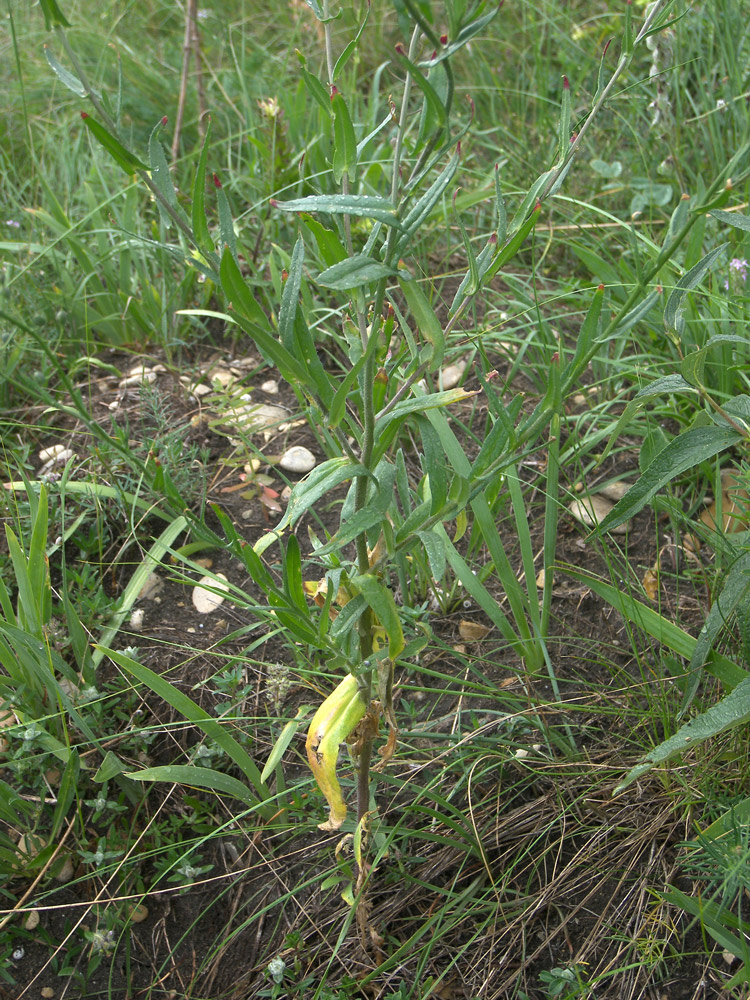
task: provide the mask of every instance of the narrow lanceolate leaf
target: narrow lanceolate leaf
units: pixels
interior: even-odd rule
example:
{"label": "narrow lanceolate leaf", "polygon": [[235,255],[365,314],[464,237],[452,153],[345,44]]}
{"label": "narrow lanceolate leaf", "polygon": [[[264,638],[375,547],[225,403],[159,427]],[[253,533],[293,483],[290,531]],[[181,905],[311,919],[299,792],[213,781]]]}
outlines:
{"label": "narrow lanceolate leaf", "polygon": [[300,236],[296,241],[291,257],[288,275],[284,283],[279,314],[279,330],[284,347],[288,350],[293,350],[295,320],[300,292],[304,259],[304,242]]}
{"label": "narrow lanceolate leaf", "polygon": [[333,128],[334,132],[333,173],[336,184],[340,184],[345,174],[353,181],[356,173],[357,157],[357,145],[355,132],[346,102],[340,92],[336,91],[331,98],[331,103],[334,114]]}
{"label": "narrow lanceolate leaf", "polygon": [[345,290],[354,289],[374,282],[384,278],[395,277],[398,273],[396,269],[388,266],[377,260],[364,254],[359,254],[335,264],[320,273],[316,280],[319,285],[336,290]]}
{"label": "narrow lanceolate leaf", "polygon": [[698,286],[705,275],[714,262],[725,250],[729,244],[725,243],[713,250],[681,277],[669,297],[664,312],[664,324],[667,330],[674,331],[676,327],[676,320],[683,301],[688,292]]}
{"label": "narrow lanceolate leaf", "polygon": [[669,393],[679,392],[698,393],[697,389],[685,380],[682,375],[672,374],[658,379],[642,389],[627,404],[619,418],[611,434],[607,445],[601,459],[601,463],[607,458],[615,443],[622,429],[627,426],[632,417],[634,412],[642,406],[651,398]]}
{"label": "narrow lanceolate leaf", "polygon": [[43,47],[44,53],[48,63],[55,74],[66,87],[79,97],[84,98],[87,96],[86,90],[79,79],[62,66],[46,44]]}
{"label": "narrow lanceolate leaf", "polygon": [[409,75],[422,92],[439,127],[444,128],[447,122],[447,110],[435,89],[429,81],[398,46],[395,51],[395,60]]}
{"label": "narrow lanceolate leaf", "polygon": [[570,85],[566,75],[563,79],[563,90],[561,106],[561,114],[559,126],[558,149],[558,156],[561,163],[569,151],[570,137],[571,101]]}
{"label": "narrow lanceolate leaf", "polygon": [[207,160],[211,128],[211,121],[208,117],[205,137],[193,183],[192,194],[192,225],[197,245],[202,252],[211,254],[214,250],[214,244],[211,238],[205,211],[205,201]]}
{"label": "narrow lanceolate leaf", "polygon": [[100,123],[93,119],[85,112],[80,113],[85,125],[94,138],[99,142],[117,164],[130,176],[140,170],[147,170],[146,166]]}
{"label": "narrow lanceolate leaf", "polygon": [[64,27],[71,27],[70,23],[66,20],[61,11],[56,0],[40,0],[40,4],[45,20],[45,26],[48,31],[56,25],[60,25]]}
{"label": "narrow lanceolate leaf", "polygon": [[718,703],[680,728],[676,734],[659,745],[647,755],[640,764],[633,768],[614,791],[619,792],[656,765],[662,763],[702,742],[727,730],[750,720],[750,677],[740,683]]}
{"label": "narrow lanceolate leaf", "polygon": [[306,67],[306,59],[297,49],[296,53],[301,65],[301,72],[306,85],[310,94],[323,109],[327,115],[332,116],[332,112],[330,98],[328,91],[320,79],[310,72]]}
{"label": "narrow lanceolate leaf", "polygon": [[376,421],[375,434],[376,439],[391,422],[414,412],[423,412],[431,409],[445,407],[457,402],[465,400],[478,394],[479,390],[469,392],[461,387],[410,398],[399,403],[388,413]]}
{"label": "narrow lanceolate leaf", "polygon": [[313,195],[302,198],[285,201],[273,201],[274,207],[286,212],[320,212],[328,214],[347,214],[352,216],[376,219],[392,226],[402,228],[394,213],[394,206],[389,200],[375,196],[363,195]]}
{"label": "narrow lanceolate leaf", "polygon": [[[168,205],[176,212],[182,215],[182,210],[178,203],[165,154],[159,136],[167,121],[165,116],[156,125],[152,131],[149,140],[149,156],[151,175],[152,180]],[[172,219],[162,203],[157,198],[157,205],[163,222],[168,229],[173,225]]]}
{"label": "narrow lanceolate leaf", "polygon": [[280,531],[288,525],[292,524],[316,502],[332,488],[342,482],[359,475],[367,475],[367,470],[361,464],[355,463],[344,457],[338,457],[323,462],[293,488],[283,517],[275,530]]}
{"label": "narrow lanceolate leaf", "polygon": [[219,219],[220,235],[222,247],[228,247],[236,262],[238,258],[237,242],[231,210],[227,196],[215,172],[213,178],[216,191]]}
{"label": "narrow lanceolate leaf", "polygon": [[304,705],[297,710],[296,717],[285,724],[271,751],[261,774],[262,781],[266,781],[273,775],[274,771],[281,761],[286,750],[292,741],[302,721],[307,716],[310,706]]}
{"label": "narrow lanceolate leaf", "polygon": [[436,370],[442,363],[444,352],[445,340],[442,327],[433,309],[417,281],[410,277],[409,279],[400,278],[399,283],[418,328],[419,332],[432,345],[432,351],[430,359],[430,371]]}
{"label": "narrow lanceolate leaf", "polygon": [[229,795],[248,804],[255,804],[257,800],[246,785],[237,779],[214,769],[192,765],[181,765],[175,764],[146,768],[125,773],[125,777],[140,781],[173,783],[211,790]]}
{"label": "narrow lanceolate leaf", "polygon": [[660,452],[635,484],[602,521],[597,530],[597,534],[603,534],[623,523],[639,512],[661,488],[687,470],[731,447],[739,441],[740,437],[734,430],[714,426],[692,428],[674,439]]}
{"label": "narrow lanceolate leaf", "polygon": [[718,210],[713,210],[708,213],[719,221],[735,228],[746,232],[750,232],[750,216],[742,215],[737,213]]}
{"label": "narrow lanceolate leaf", "polygon": [[703,665],[719,634],[727,625],[736,609],[746,604],[750,595],[750,552],[743,552],[728,572],[719,595],[712,606],[705,623],[701,629],[688,668],[688,681],[686,685],[680,712],[681,717],[690,705],[697,691],[700,681]]}
{"label": "narrow lanceolate leaf", "polygon": [[240,769],[255,789],[262,802],[268,798],[269,792],[254,762],[245,749],[236,741],[227,728],[161,675],[151,670],[125,654],[111,649],[103,649],[107,656],[116,664],[149,688],[221,747]]}
{"label": "narrow lanceolate leaf", "polygon": [[355,576],[351,582],[360,592],[377,616],[388,637],[389,643],[389,658],[395,660],[404,649],[405,642],[396,604],[392,593],[385,585],[380,582],[374,574],[369,573]]}
{"label": "narrow lanceolate leaf", "polygon": [[459,161],[459,154],[455,152],[442,172],[402,219],[400,224],[405,233],[397,242],[395,253],[399,255],[404,252],[409,244],[411,236],[419,229],[435,206],[444,194],[455,174]]}

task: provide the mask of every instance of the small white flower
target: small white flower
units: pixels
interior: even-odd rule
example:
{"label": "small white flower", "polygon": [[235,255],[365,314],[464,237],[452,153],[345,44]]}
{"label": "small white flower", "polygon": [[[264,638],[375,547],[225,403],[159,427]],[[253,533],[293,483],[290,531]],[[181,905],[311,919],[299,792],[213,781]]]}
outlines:
{"label": "small white flower", "polygon": [[286,966],[286,964],[282,958],[277,956],[270,961],[267,968],[269,973],[276,984],[281,984]]}
{"label": "small white flower", "polygon": [[716,111],[722,111],[726,109],[727,105],[725,100],[720,98],[716,102]]}

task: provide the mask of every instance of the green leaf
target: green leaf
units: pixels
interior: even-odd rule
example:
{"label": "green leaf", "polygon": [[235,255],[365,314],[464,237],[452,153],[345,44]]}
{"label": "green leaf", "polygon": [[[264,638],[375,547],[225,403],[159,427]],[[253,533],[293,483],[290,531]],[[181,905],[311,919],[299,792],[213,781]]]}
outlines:
{"label": "green leaf", "polygon": [[138,171],[147,169],[145,165],[133,154],[113,135],[97,121],[93,119],[85,112],[80,113],[86,127],[92,135],[109,154],[114,161],[130,176]]}
{"label": "green leaf", "polygon": [[718,210],[713,210],[708,213],[719,221],[745,232],[750,232],[750,216],[742,215],[737,213]]}
{"label": "green leaf", "polygon": [[315,239],[320,256],[324,262],[329,268],[347,258],[347,252],[336,233],[332,230],[322,225],[319,221],[309,214],[301,213],[300,219],[303,224],[312,234]]}
{"label": "green leaf", "polygon": [[356,50],[360,39],[369,18],[371,7],[368,1],[363,19],[354,38],[352,38],[344,48],[337,60],[333,70],[332,81],[338,80],[345,66]]}
{"label": "green leaf", "polygon": [[716,345],[729,343],[747,345],[747,337],[733,334],[721,334],[710,338],[703,347],[687,355],[682,361],[680,367],[682,375],[691,386],[702,386],[704,377],[705,357],[708,351]]}
{"label": "green leaf", "polygon": [[688,668],[688,677],[679,716],[685,713],[698,689],[703,665],[721,630],[726,627],[737,607],[746,602],[750,593],[750,552],[742,552],[727,574],[718,597],[714,602],[703,626],[700,631]]}
{"label": "green leaf", "polygon": [[87,98],[87,92],[80,80],[61,65],[49,48],[45,42],[43,48],[46,59],[51,68],[61,82],[70,90],[80,98]]}
{"label": "green leaf", "polygon": [[423,93],[427,104],[432,112],[439,128],[445,128],[448,119],[447,110],[435,89],[414,63],[408,58],[406,54],[397,47],[394,53],[395,60],[410,76],[413,81]]}
{"label": "green leaf", "polygon": [[[254,762],[247,752],[231,735],[222,723],[218,721],[160,674],[156,673],[125,654],[104,647],[102,652],[117,665],[143,683],[222,748],[240,769],[256,791],[261,802],[265,802],[270,794]],[[244,797],[249,798],[249,792],[246,788]],[[262,811],[267,815],[270,811],[267,807]]]}
{"label": "green leaf", "polygon": [[446,565],[446,555],[442,537],[434,530],[416,531],[416,536],[420,539],[427,555],[431,573],[435,583],[440,584],[444,576]]}
{"label": "green leaf", "polygon": [[39,0],[45,20],[45,26],[48,31],[56,25],[60,25],[64,27],[71,27],[70,23],[66,20],[61,11],[56,0]]}
{"label": "green leaf", "polygon": [[397,228],[403,228],[394,213],[394,206],[389,200],[376,196],[335,194],[333,195],[314,195],[286,201],[272,201],[273,206],[285,212],[321,212],[329,214],[346,214],[356,217],[373,218]]}
{"label": "green leaf", "polygon": [[231,210],[227,196],[225,191],[218,181],[216,174],[214,174],[214,183],[216,187],[216,192],[219,218],[220,236],[222,247],[229,247],[233,257],[238,260],[237,242]]}
{"label": "green leaf", "polygon": [[[625,618],[683,658],[690,659],[695,651],[697,640],[651,607],[636,599],[629,593],[619,587],[615,587],[574,567],[565,566],[564,570],[570,576],[583,583],[614,607]],[[706,669],[711,675],[716,677],[728,688],[734,687],[747,678],[748,672],[726,657],[715,652],[710,652],[706,661]]]}
{"label": "green leaf", "polygon": [[206,132],[192,187],[192,226],[197,246],[204,253],[211,254],[214,250],[214,244],[210,234],[205,209],[205,197],[207,164],[211,127],[211,119],[207,116],[206,123]]}
{"label": "green leaf", "polygon": [[399,284],[417,325],[419,331],[428,341],[432,347],[429,364],[429,371],[436,371],[442,363],[444,354],[445,340],[442,326],[429,302],[417,281],[411,277],[407,279],[399,276]]}
{"label": "green leaf", "polygon": [[288,525],[292,524],[316,502],[335,486],[356,476],[368,474],[364,466],[345,457],[336,457],[321,463],[307,476],[293,487],[284,516],[275,529],[279,532]]}
{"label": "green leaf", "polygon": [[570,86],[566,75],[563,79],[563,88],[561,106],[561,113],[558,134],[558,156],[560,163],[564,160],[568,153],[570,146],[571,97]]}
{"label": "green leaf", "polygon": [[628,424],[634,412],[642,406],[648,399],[668,393],[679,392],[698,393],[697,389],[685,380],[681,375],[673,374],[658,379],[641,389],[627,404],[623,412],[618,419],[610,437],[607,445],[600,461],[604,462],[623,428]]}
{"label": "green leaf", "polygon": [[750,720],[750,678],[746,678],[718,703],[680,728],[678,732],[648,753],[639,765],[633,768],[615,789],[615,794],[626,788],[634,781],[658,764],[662,763],[702,742],[727,730]]}
{"label": "green leaf", "polygon": [[358,589],[377,616],[389,639],[389,658],[394,661],[400,654],[404,648],[405,642],[396,604],[392,592],[384,585],[378,579],[374,574],[368,573],[355,576],[351,581],[352,585]]}
{"label": "green leaf", "polygon": [[[178,203],[169,168],[159,136],[167,120],[163,118],[156,125],[149,136],[149,160],[152,180],[168,205],[176,212],[182,215],[182,210]],[[157,206],[165,227],[170,228],[173,224],[172,219],[160,201],[156,199]]]}
{"label": "green leaf", "polygon": [[541,204],[537,204],[527,219],[520,226],[508,242],[499,250],[485,273],[484,280],[488,281],[507,263],[513,258],[520,249],[526,238],[534,227],[541,213],[542,208]]}
{"label": "green leaf", "polygon": [[271,751],[261,774],[262,781],[268,781],[281,761],[286,750],[291,743],[301,723],[310,711],[309,706],[303,704],[297,711],[295,718],[285,724]]}
{"label": "green leaf", "polygon": [[413,236],[425,221],[436,204],[442,196],[455,175],[459,160],[457,150],[451,157],[448,163],[442,172],[409,211],[400,221],[400,226],[404,231],[403,235],[399,237],[394,253],[397,256],[403,254],[409,245]]}
{"label": "green leaf", "polygon": [[453,389],[430,393],[422,396],[415,396],[399,402],[391,411],[378,419],[375,426],[375,435],[376,441],[390,423],[414,412],[424,412],[431,409],[446,407],[474,396],[478,393],[458,387]]}
{"label": "green leaf", "polygon": [[125,777],[139,781],[158,782],[165,782],[207,789],[226,794],[253,806],[257,801],[246,785],[237,779],[211,768],[188,765],[173,764],[146,768],[138,771],[126,772]]}
{"label": "green leaf", "polygon": [[396,470],[392,464],[386,461],[381,461],[375,473],[376,487],[374,494],[369,496],[363,508],[342,519],[340,527],[328,542],[316,551],[316,556],[321,556],[340,549],[361,534],[382,522],[386,511],[393,501]]}
{"label": "green leaf", "polygon": [[596,530],[596,534],[602,534],[625,522],[643,509],[653,496],[669,482],[689,469],[738,443],[740,437],[734,430],[713,426],[704,426],[690,429],[672,440],[656,457],[641,477],[607,515]]}
{"label": "green leaf", "polygon": [[300,292],[304,259],[304,243],[301,237],[298,237],[293,250],[289,266],[288,275],[283,286],[281,304],[279,314],[279,327],[282,343],[288,351],[293,352],[294,346],[294,328]]}
{"label": "green leaf", "polygon": [[262,353],[277,366],[282,376],[291,383],[297,382],[304,386],[312,387],[306,369],[267,329],[267,320],[248,287],[228,246],[223,252],[220,269],[220,278],[223,291],[237,313],[237,318],[227,317],[231,322],[237,322],[255,342]]}
{"label": "green leaf", "polygon": [[301,63],[301,72],[306,85],[310,94],[330,118],[333,114],[331,106],[330,96],[326,88],[319,78],[310,72],[306,67],[304,58],[301,53],[297,49],[297,55]]}
{"label": "green leaf", "polygon": [[358,254],[336,263],[319,274],[315,282],[321,286],[338,290],[349,290],[370,284],[383,278],[395,277],[398,273],[396,269],[388,266],[377,260],[364,254]]}
{"label": "green leaf", "polygon": [[291,534],[287,540],[283,566],[283,586],[284,592],[292,604],[302,611],[305,616],[309,618],[309,606],[304,593],[302,576],[301,555],[299,543],[295,535]]}
{"label": "green leaf", "polygon": [[346,174],[352,182],[356,177],[357,154],[357,144],[353,124],[345,101],[341,93],[337,91],[330,97],[334,115],[333,127],[334,131],[333,171],[334,179],[337,185],[341,183],[342,177]]}
{"label": "green leaf", "polygon": [[664,313],[664,323],[667,330],[676,331],[676,320],[683,301],[688,292],[700,284],[704,276],[717,258],[723,253],[729,244],[725,243],[713,250],[681,277],[669,297]]}

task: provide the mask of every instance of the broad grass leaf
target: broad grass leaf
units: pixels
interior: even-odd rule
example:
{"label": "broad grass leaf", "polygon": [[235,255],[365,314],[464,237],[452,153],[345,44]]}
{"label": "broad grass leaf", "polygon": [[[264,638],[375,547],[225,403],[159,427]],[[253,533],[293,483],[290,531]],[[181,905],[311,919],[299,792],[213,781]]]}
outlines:
{"label": "broad grass leaf", "polygon": [[340,92],[335,92],[330,99],[334,114],[333,126],[334,130],[333,173],[335,182],[338,186],[345,174],[353,181],[356,175],[357,155],[357,147],[356,136],[350,114],[345,100]]}
{"label": "broad grass leaf", "polygon": [[80,98],[87,98],[87,92],[81,81],[64,67],[59,62],[48,46],[44,44],[43,49],[45,57],[50,67],[61,82],[70,90]]}
{"label": "broad grass leaf", "polygon": [[232,796],[250,805],[254,805],[258,802],[247,786],[237,779],[214,769],[192,765],[173,764],[146,768],[139,771],[125,772],[125,777],[140,781],[173,783],[211,790]]}
{"label": "broad grass leaf", "polygon": [[735,228],[746,232],[750,232],[750,216],[742,215],[738,213],[724,211],[716,209],[707,213],[719,221]]}
{"label": "broad grass leaf", "polygon": [[716,455],[738,443],[741,436],[731,429],[712,426],[691,428],[672,440],[655,458],[640,478],[616,505],[599,526],[596,533],[601,535],[630,519],[644,508],[654,495],[667,484],[687,470]]}
{"label": "broad grass leaf", "polygon": [[277,532],[296,522],[308,509],[330,490],[340,483],[360,475],[369,475],[365,467],[345,457],[336,457],[321,463],[307,476],[293,487],[284,516],[276,527]]}
{"label": "broad grass leaf", "polygon": [[210,234],[205,209],[205,198],[207,163],[211,129],[211,121],[210,116],[207,120],[206,132],[197,167],[195,172],[192,189],[192,226],[198,248],[204,253],[214,253],[214,244]]}
{"label": "broad grass leaf", "polygon": [[60,25],[64,27],[71,27],[70,22],[68,22],[62,13],[56,0],[39,0],[45,20],[45,26],[48,31],[56,25]]}
{"label": "broad grass leaf", "polygon": [[392,593],[385,585],[380,582],[374,574],[367,573],[352,577],[352,585],[360,590],[361,594],[377,616],[388,637],[389,643],[389,658],[394,661],[404,649],[405,642],[396,604]]}
{"label": "broad grass leaf", "polygon": [[[188,696],[172,684],[164,677],[121,652],[104,647],[103,653],[111,659],[114,663],[153,691],[192,724],[196,726],[225,751],[232,760],[240,769],[255,790],[261,802],[265,802],[269,796],[269,790],[261,778],[259,770],[245,749],[237,742],[224,725],[199,706]],[[265,806],[262,812],[267,815],[271,811]],[[244,798],[251,798],[248,789]]]}
{"label": "broad grass leaf", "polygon": [[365,254],[358,254],[334,264],[319,274],[316,280],[317,284],[327,288],[338,290],[348,290],[358,288],[382,279],[392,278],[399,274],[397,270]]}
{"label": "broad grass leaf", "polygon": [[284,201],[274,201],[273,206],[285,212],[320,212],[328,214],[346,214],[351,216],[376,219],[396,228],[403,228],[395,214],[393,204],[387,199],[376,196],[364,195],[322,194]]}
{"label": "broad grass leaf", "polygon": [[102,125],[85,112],[81,112],[81,116],[87,129],[100,145],[108,152],[110,156],[124,171],[130,177],[138,171],[147,169],[146,165],[132,153],[113,135]]}
{"label": "broad grass leaf", "polygon": [[664,324],[667,330],[675,331],[677,316],[683,301],[688,292],[698,286],[707,272],[718,257],[725,251],[729,244],[725,243],[713,250],[681,277],[668,298],[664,313]]}
{"label": "broad grass leaf", "polygon": [[673,736],[663,742],[648,754],[639,765],[632,769],[615,790],[615,794],[624,789],[655,766],[727,730],[750,720],[750,677],[747,677],[719,702],[681,727]]}

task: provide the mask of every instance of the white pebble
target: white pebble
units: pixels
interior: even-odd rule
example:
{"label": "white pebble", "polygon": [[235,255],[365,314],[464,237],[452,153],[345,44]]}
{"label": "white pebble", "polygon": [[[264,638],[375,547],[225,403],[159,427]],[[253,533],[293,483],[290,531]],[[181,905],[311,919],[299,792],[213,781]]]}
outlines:
{"label": "white pebble", "polygon": [[314,455],[307,448],[300,446],[293,446],[284,453],[279,462],[280,467],[286,471],[298,474],[303,474],[312,470],[317,463]]}

